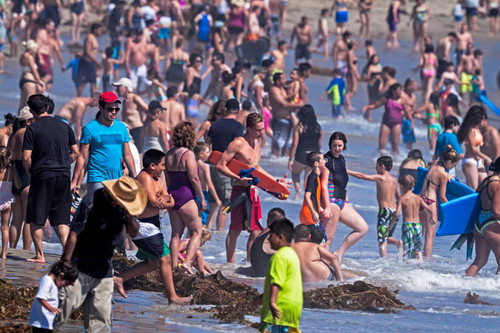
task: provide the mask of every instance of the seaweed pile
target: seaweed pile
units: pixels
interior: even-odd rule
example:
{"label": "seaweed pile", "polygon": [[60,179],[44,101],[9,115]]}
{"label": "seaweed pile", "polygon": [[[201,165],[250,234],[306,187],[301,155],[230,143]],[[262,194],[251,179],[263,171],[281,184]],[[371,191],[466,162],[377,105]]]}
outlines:
{"label": "seaweed pile", "polygon": [[331,285],[326,288],[315,289],[304,292],[304,308],[334,309],[341,310],[353,310],[374,312],[381,313],[392,313],[401,310],[415,310],[414,306],[407,306],[395,297],[399,291],[390,291],[383,287],[376,287],[361,281],[357,281],[352,284],[346,284],[337,286]]}
{"label": "seaweed pile", "polygon": [[[200,307],[198,311],[212,311],[212,318],[227,322],[238,321],[245,324],[244,315],[258,315],[261,307],[254,305],[253,300],[260,294],[256,289],[241,283],[231,281],[224,277],[220,271],[210,277],[204,277],[199,274],[192,276],[183,273],[177,269],[173,270],[176,292],[181,296],[193,295],[192,304],[215,305],[209,310]],[[413,306],[406,306],[396,298],[397,291],[393,292],[381,287],[376,287],[361,281],[356,281],[355,283],[316,289],[304,292],[304,308],[356,310],[383,313],[390,313],[405,309],[414,310]],[[157,271],[129,281],[125,285],[125,289],[138,289],[148,291],[163,291]],[[121,272],[136,262],[123,256],[115,254],[114,261],[115,271]]]}
{"label": "seaweed pile", "polygon": [[20,288],[13,286],[11,282],[0,279],[0,320],[28,319],[33,301],[38,287],[20,287]]}
{"label": "seaweed pile", "polygon": [[478,297],[480,296],[476,294],[470,291],[469,291],[466,296],[464,300],[464,303],[472,304],[491,305],[490,303],[483,301]]}

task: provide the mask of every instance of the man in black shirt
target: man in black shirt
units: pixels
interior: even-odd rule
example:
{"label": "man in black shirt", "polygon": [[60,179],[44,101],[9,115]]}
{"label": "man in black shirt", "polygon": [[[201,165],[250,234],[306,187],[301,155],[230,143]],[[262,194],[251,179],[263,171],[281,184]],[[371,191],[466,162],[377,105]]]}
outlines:
{"label": "man in black shirt", "polygon": [[111,324],[113,286],[113,273],[112,260],[114,249],[118,244],[124,225],[130,237],[137,237],[139,226],[134,216],[139,216],[147,206],[147,195],[142,184],[126,175],[116,180],[110,180],[102,182],[104,187],[85,196],[80,205],[71,224],[71,230],[62,256],[63,260],[74,260],[79,270],[78,278],[74,285],[63,288],[59,292],[59,297],[61,312],[54,323],[56,330],[61,330],[71,314],[83,304],[85,323],[85,331],[90,332],[109,332]]}
{"label": "man in black shirt", "polygon": [[71,163],[78,157],[79,152],[73,131],[70,126],[61,120],[52,117],[49,113],[49,99],[41,94],[35,94],[30,96],[27,103],[35,119],[34,123],[27,127],[24,137],[24,141],[22,149],[22,161],[27,173],[31,174],[31,178],[26,215],[26,222],[30,224],[30,230],[35,248],[35,257],[26,261],[41,263],[45,262],[42,243],[43,233],[43,227],[48,217],[64,248],[68,236],[71,204],[70,181]]}
{"label": "man in black shirt", "polygon": [[[230,99],[225,104],[226,110],[225,117],[214,122],[210,128],[208,134],[208,143],[212,143],[212,150],[215,151],[224,152],[229,144],[237,137],[243,136],[244,128],[242,124],[236,120],[238,114],[240,109],[240,103],[235,99]],[[227,205],[230,201],[233,181],[228,177],[217,172],[215,165],[210,165],[210,175],[218,196],[222,203],[217,216],[216,225],[218,231],[223,230],[228,216],[221,213],[221,209]],[[215,200],[209,193],[209,206],[213,205],[215,208]]]}

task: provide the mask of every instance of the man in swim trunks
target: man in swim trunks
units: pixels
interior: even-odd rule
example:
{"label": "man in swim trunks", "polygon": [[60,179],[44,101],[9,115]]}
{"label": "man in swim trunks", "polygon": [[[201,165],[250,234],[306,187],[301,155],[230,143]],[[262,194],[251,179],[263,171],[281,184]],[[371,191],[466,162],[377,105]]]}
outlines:
{"label": "man in swim trunks", "polygon": [[458,32],[456,32],[456,38],[457,36],[455,53],[456,57],[456,66],[458,66],[460,62],[462,55],[466,53],[468,44],[473,44],[473,39],[471,33],[469,32],[467,23],[462,23]]}
{"label": "man in swim trunks", "polygon": [[185,109],[184,105],[178,102],[177,99],[179,94],[178,91],[178,87],[174,86],[169,86],[166,93],[167,97],[167,100],[161,102],[162,106],[168,109],[160,115],[160,118],[164,123],[167,129],[167,131],[171,131],[178,123],[185,120]]}
{"label": "man in swim trunks", "polygon": [[[265,134],[264,119],[257,113],[252,113],[247,116],[246,125],[247,131],[245,136],[234,139],[229,145],[218,162],[216,167],[218,171],[224,175],[235,179],[231,195],[231,201],[242,193],[246,191],[251,208],[249,212],[245,202],[231,210],[231,222],[228,234],[226,240],[226,246],[227,262],[234,263],[237,238],[244,228],[244,221],[248,223],[247,230],[250,234],[247,244],[247,261],[250,262],[250,252],[251,246],[254,240],[263,228],[261,224],[262,217],[261,210],[260,199],[254,185],[249,185],[253,178],[241,177],[230,170],[226,165],[234,158],[266,174],[271,177],[273,177],[260,167],[261,152],[259,139]],[[280,181],[287,183],[284,176]]]}
{"label": "man in swim trunks", "polygon": [[275,50],[271,51],[271,55],[274,59],[273,67],[275,71],[279,70],[284,71],[285,69],[285,59],[287,56],[287,49],[288,45],[286,41],[283,40],[278,42],[278,46]]}
{"label": "man in swim trunks", "polygon": [[474,52],[474,48],[472,43],[468,43],[466,47],[465,53],[462,54],[459,60],[456,70],[457,75],[462,83],[460,87],[460,95],[463,99],[467,92],[469,92],[470,98],[469,100],[471,104],[473,102],[472,91],[472,81],[476,67],[476,61],[473,52]]}
{"label": "man in swim trunks", "polygon": [[302,16],[301,21],[294,28],[291,35],[289,44],[292,45],[294,40],[295,36],[297,37],[297,44],[295,50],[295,61],[296,67],[301,59],[305,58],[308,63],[312,65],[311,56],[311,47],[313,40],[313,32],[312,28],[308,25],[308,19],[306,16]]}
{"label": "man in swim trunks", "polygon": [[61,119],[67,123],[71,126],[75,125],[74,126],[76,139],[79,141],[81,136],[82,128],[82,123],[85,112],[88,107],[94,108],[98,106],[99,92],[95,92],[89,97],[75,97],[69,100],[57,113],[54,117]]}
{"label": "man in swim trunks", "polygon": [[173,282],[170,250],[165,242],[161,229],[162,220],[159,214],[160,209],[169,209],[173,207],[174,203],[163,182],[160,177],[165,170],[165,153],[154,149],[146,151],[143,158],[144,169],[137,175],[136,180],[143,186],[147,196],[147,204],[145,210],[138,216],[137,221],[139,225],[138,235],[133,238],[133,242],[139,249],[136,255],[137,258],[144,261],[135,265],[123,272],[113,278],[115,287],[119,294],[125,298],[127,297],[123,286],[124,282],[136,277],[159,269],[159,273],[161,281],[165,289],[164,296],[168,298],[169,303],[180,304],[188,304],[192,297],[180,298],[176,293]]}
{"label": "man in swim trunks", "polygon": [[85,39],[84,42],[83,54],[79,62],[77,77],[77,81],[80,85],[77,90],[77,96],[82,96],[83,91],[87,83],[89,83],[91,87],[91,91],[96,91],[97,81],[96,70],[101,66],[98,57],[99,44],[97,39],[101,33],[101,26],[95,22],[91,27],[90,32]]}
{"label": "man in swim trunks", "polygon": [[457,36],[455,32],[451,32],[445,37],[441,38],[438,42],[436,53],[438,60],[438,65],[436,77],[439,80],[441,77],[442,73],[446,71],[447,64],[451,61],[450,54],[450,50],[453,45],[457,40]]}
{"label": "man in swim trunks", "polygon": [[287,102],[286,98],[287,94],[284,86],[286,82],[286,79],[283,73],[275,73],[273,76],[274,85],[269,92],[269,99],[272,110],[272,121],[271,126],[274,134],[272,144],[272,154],[276,156],[288,156],[292,143],[293,123],[291,117],[291,113],[293,109],[299,108],[304,105],[303,100],[295,104]]}
{"label": "man in swim trunks", "polygon": [[[271,25],[269,31],[269,35],[276,38],[276,42],[278,43],[280,39],[281,30],[283,22],[285,22],[286,12],[286,2],[282,0],[269,0],[268,6],[270,13]],[[273,39],[270,38],[271,44]]]}
{"label": "man in swim trunks", "polygon": [[125,47],[125,54],[124,56],[126,73],[128,78],[132,81],[132,88],[137,91],[143,91],[144,89],[143,85],[148,84],[149,80],[147,78],[147,44],[143,37],[143,30],[137,29],[133,31],[132,37],[127,39]]}
{"label": "man in swim trunks", "polygon": [[43,80],[46,86],[50,86],[53,78],[52,67],[53,60],[52,57],[52,49],[50,39],[51,39],[50,34],[54,31],[55,27],[54,21],[50,19],[45,19],[43,26],[38,29],[36,35],[36,42],[38,46],[36,58],[36,63],[38,70],[42,70],[45,74]]}
{"label": "man in swim trunks", "polygon": [[347,73],[347,63],[348,45],[351,41],[351,31],[346,31],[342,34],[342,38],[337,38],[333,46],[332,54],[334,65],[334,69],[340,69],[344,78]]}
{"label": "man in swim trunks", "polygon": [[336,281],[343,281],[342,273],[340,267],[337,257],[326,249],[325,247],[310,241],[310,230],[308,226],[304,224],[298,224],[294,230],[294,242],[291,246],[295,251],[299,257],[303,282],[313,282],[325,280]]}

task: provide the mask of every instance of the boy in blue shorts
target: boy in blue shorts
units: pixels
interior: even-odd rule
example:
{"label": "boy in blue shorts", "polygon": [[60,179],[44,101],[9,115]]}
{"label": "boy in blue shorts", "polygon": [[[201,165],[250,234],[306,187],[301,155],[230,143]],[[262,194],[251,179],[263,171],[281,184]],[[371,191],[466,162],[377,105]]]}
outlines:
{"label": "boy in blue shorts", "polygon": [[391,221],[395,216],[397,219],[396,210],[397,207],[396,203],[399,199],[400,195],[398,189],[396,178],[389,173],[393,164],[391,157],[387,156],[383,156],[377,159],[376,168],[377,175],[368,175],[358,172],[348,170],[347,173],[356,178],[371,181],[375,181],[377,184],[377,199],[379,207],[379,212],[377,218],[377,237],[379,245],[379,251],[380,257],[385,257],[387,254],[387,243],[396,245],[399,251],[401,251],[403,246],[402,242],[392,237],[396,224],[389,226]]}

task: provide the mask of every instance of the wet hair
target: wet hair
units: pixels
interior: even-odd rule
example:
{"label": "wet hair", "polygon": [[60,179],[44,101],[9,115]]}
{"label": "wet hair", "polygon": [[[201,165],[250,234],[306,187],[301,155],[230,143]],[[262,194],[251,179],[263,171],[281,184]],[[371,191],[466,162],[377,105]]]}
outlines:
{"label": "wet hair", "polygon": [[151,163],[153,163],[157,166],[165,156],[165,153],[159,150],[155,149],[151,149],[147,151],[146,151],[143,156],[142,162],[145,169],[149,168]]}
{"label": "wet hair", "polygon": [[272,233],[276,235],[283,235],[285,239],[290,244],[293,238],[294,231],[294,227],[293,224],[289,219],[285,218],[283,219],[277,220],[273,222],[270,226],[270,233]]}
{"label": "wet hair", "polygon": [[329,11],[329,9],[327,8],[322,8],[320,13],[322,14],[320,15],[324,15],[328,13]]}
{"label": "wet hair", "polygon": [[201,141],[198,141],[193,149],[193,151],[195,155],[196,159],[198,159],[200,154],[204,151],[205,151],[208,146],[209,148],[209,144],[205,142]]}
{"label": "wet hair", "polygon": [[398,181],[401,187],[402,188],[407,191],[410,191],[415,185],[415,180],[412,175],[406,174],[400,176]]}
{"label": "wet hair", "polygon": [[196,137],[195,127],[190,121],[184,121],[177,124],[174,128],[172,134],[172,142],[174,146],[178,148],[183,147],[187,148],[191,150],[195,147]]}
{"label": "wet hair", "polygon": [[287,44],[288,43],[284,40],[280,40],[278,43],[278,48],[282,46]]}
{"label": "wet hair", "polygon": [[193,63],[195,63],[196,59],[201,58],[203,61],[203,58],[201,54],[197,53],[192,53],[189,58],[190,67],[191,66],[195,64]]}
{"label": "wet hair", "polygon": [[7,146],[0,146],[0,170],[4,170],[10,165],[11,161],[12,152],[11,151]]}
{"label": "wet hair", "polygon": [[146,27],[154,24],[155,24],[155,20],[153,19],[148,19],[145,21],[145,25]]}
{"label": "wet hair", "polygon": [[167,98],[171,98],[175,97],[175,96],[178,92],[178,87],[176,86],[169,86],[167,89],[166,93],[167,97]]}
{"label": "wet hair", "polygon": [[305,62],[304,63],[300,63],[298,68],[299,70],[299,74],[302,75],[303,73],[312,69],[312,67],[309,63]]}
{"label": "wet hair", "polygon": [[266,59],[262,61],[261,66],[265,68],[268,68],[275,62],[271,59]]}
{"label": "wet hair", "polygon": [[336,76],[341,76],[343,75],[342,71],[338,68],[335,68],[333,71],[333,75]]}
{"label": "wet hair", "polygon": [[453,149],[451,145],[447,145],[445,149],[441,154],[440,158],[443,162],[448,161],[450,161],[454,163],[458,162],[460,160],[460,156],[457,151]]}
{"label": "wet hair", "polygon": [[474,74],[477,76],[481,75],[481,69],[477,68],[479,69],[475,69]]}
{"label": "wet hair", "polygon": [[201,88],[200,83],[193,81],[189,86],[187,90],[187,92],[189,96],[193,96],[199,92]]}
{"label": "wet hair", "polygon": [[392,98],[394,97],[394,93],[401,87],[401,84],[397,83],[393,83],[388,89],[387,94],[387,98],[393,99]]}
{"label": "wet hair", "polygon": [[227,100],[223,99],[220,99],[211,106],[208,112],[207,116],[207,120],[212,123],[216,121],[216,116],[218,113],[222,117],[224,117],[225,113],[225,104]]}
{"label": "wet hair", "polygon": [[309,132],[307,131],[311,130],[315,133],[321,133],[321,127],[317,120],[317,118],[314,109],[310,104],[307,104],[300,108],[298,114],[297,112],[297,117],[299,121],[299,125],[300,123],[303,127],[305,132]]}
{"label": "wet hair", "polygon": [[106,57],[108,58],[112,58],[114,52],[113,47],[109,46],[110,47],[106,47],[105,52]]}
{"label": "wet hair", "polygon": [[368,62],[367,67],[371,65],[375,65],[374,61],[375,57],[378,57],[380,61],[380,58],[378,54],[376,53],[372,55],[371,55]]}
{"label": "wet hair", "polygon": [[409,151],[407,158],[410,159],[418,159],[423,160],[423,156],[421,150],[417,149],[416,149]]}
{"label": "wet hair", "polygon": [[335,140],[340,140],[342,141],[344,145],[343,150],[346,150],[347,148],[346,143],[347,145],[347,139],[344,133],[342,132],[336,132],[332,133],[329,139],[328,147],[331,147],[332,142]]}
{"label": "wet hair", "polygon": [[15,123],[17,118],[17,117],[11,114],[12,113],[6,113],[8,114],[4,115],[5,122],[4,126],[8,126]]}
{"label": "wet hair", "polygon": [[464,142],[467,137],[469,130],[477,126],[485,119],[486,113],[483,107],[477,105],[473,105],[468,111],[458,131],[457,136],[460,143]]}
{"label": "wet hair", "polygon": [[205,240],[206,241],[207,241],[211,240],[211,234],[209,230],[207,228],[203,227],[202,230],[201,239]]}
{"label": "wet hair", "polygon": [[483,55],[483,54],[482,50],[478,49],[475,49],[473,53],[474,57],[475,57]]}
{"label": "wet hair", "polygon": [[449,32],[448,35],[449,37],[453,37],[453,38],[457,39],[457,36],[455,32]]}
{"label": "wet hair", "polygon": [[394,78],[396,76],[397,72],[397,71],[394,67],[388,66],[384,66],[382,70],[383,73],[387,73],[390,76]]}
{"label": "wet hair", "polygon": [[295,226],[293,233],[294,240],[304,239],[308,239],[310,235],[310,230],[308,226],[304,224],[297,224],[299,225]]}
{"label": "wet hair", "polygon": [[178,48],[182,47],[184,42],[184,38],[182,35],[178,37],[175,44],[175,47]]}
{"label": "wet hair", "polygon": [[94,33],[97,29],[101,28],[101,25],[98,23],[93,23],[91,26],[91,30],[90,28],[91,33]]}
{"label": "wet hair", "polygon": [[309,19],[308,18],[307,16],[302,16],[301,18],[301,22],[303,22]]}
{"label": "wet hair", "polygon": [[373,44],[372,40],[366,40],[365,42],[365,46],[372,46]]}
{"label": "wet hair", "polygon": [[[68,282],[69,284],[73,284],[76,280],[78,276],[78,269],[76,265],[76,264],[69,260],[59,260],[52,265],[50,269],[50,273],[54,275],[56,277],[60,277],[64,280]],[[61,274],[65,274],[62,277]]]}
{"label": "wet hair", "polygon": [[225,55],[223,53],[217,52],[215,53],[214,53],[213,57],[219,59],[223,65],[225,62]]}
{"label": "wet hair", "polygon": [[434,105],[439,105],[440,101],[441,93],[439,92],[432,92],[429,97],[429,101]]}
{"label": "wet hair", "polygon": [[244,111],[250,111],[252,109],[252,105],[253,106],[251,101],[250,100],[246,100],[242,102],[241,109]]}
{"label": "wet hair", "polygon": [[50,97],[46,96],[47,104],[47,113],[49,114],[53,114],[55,108],[55,104],[53,100]]}
{"label": "wet hair", "polygon": [[425,44],[425,49],[424,53],[432,53],[434,52],[434,48],[433,44],[427,44],[426,46]]}
{"label": "wet hair", "polygon": [[309,167],[314,168],[315,166],[315,162],[319,162],[321,158],[321,153],[319,152],[309,152],[306,157],[306,162]]}
{"label": "wet hair", "polygon": [[445,130],[450,129],[454,126],[460,124],[458,118],[454,116],[446,116],[444,120],[444,122]]}
{"label": "wet hair", "polygon": [[416,82],[415,80],[411,78],[407,78],[404,83],[404,85],[405,89],[406,89],[415,82]]}
{"label": "wet hair", "polygon": [[282,208],[278,207],[274,207],[269,211],[267,215],[267,219],[269,222],[269,224],[273,223],[275,221],[286,218],[286,216],[285,212]]}
{"label": "wet hair", "polygon": [[157,70],[153,68],[149,68],[151,69],[148,69],[147,73],[147,77],[150,78],[156,79],[160,81],[161,81],[161,79],[159,75]]}
{"label": "wet hair", "polygon": [[496,174],[500,173],[500,157],[499,157],[495,160],[496,161],[489,166],[489,170],[495,173]]}
{"label": "wet hair", "polygon": [[346,30],[342,35],[342,39],[344,40],[350,37],[351,37],[352,33],[350,31]]}
{"label": "wet hair", "polygon": [[448,94],[448,95],[446,98],[446,104],[448,104],[448,106],[452,107],[456,114],[461,115],[461,113],[459,107],[459,102],[458,97],[454,94]]}
{"label": "wet hair", "polygon": [[229,72],[229,71],[226,71],[222,72],[222,81],[225,83],[223,84],[228,84],[236,79],[236,75]]}
{"label": "wet hair", "polygon": [[310,242],[313,243],[320,244],[323,242],[325,234],[323,230],[319,227],[315,225],[309,225],[310,233]]}
{"label": "wet hair", "polygon": [[284,73],[278,72],[276,73],[274,73],[272,77],[272,79],[274,83],[275,84],[280,81],[283,74]]}
{"label": "wet hair", "polygon": [[263,122],[264,122],[264,118],[258,113],[251,113],[247,116],[246,121],[246,127],[249,128],[256,128],[257,124]]}
{"label": "wet hair", "polygon": [[383,165],[385,169],[385,170],[389,172],[392,168],[393,164],[392,158],[389,156],[382,156],[377,159],[377,164],[379,165]]}
{"label": "wet hair", "polygon": [[31,112],[38,115],[44,113],[48,111],[48,104],[47,97],[42,94],[32,94],[28,99],[27,104],[30,108]]}

